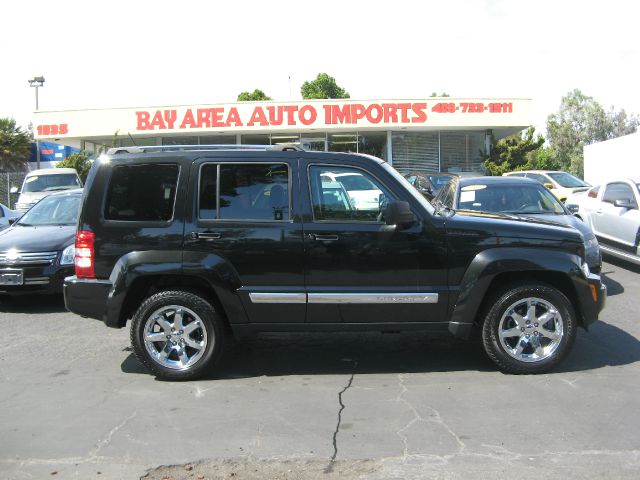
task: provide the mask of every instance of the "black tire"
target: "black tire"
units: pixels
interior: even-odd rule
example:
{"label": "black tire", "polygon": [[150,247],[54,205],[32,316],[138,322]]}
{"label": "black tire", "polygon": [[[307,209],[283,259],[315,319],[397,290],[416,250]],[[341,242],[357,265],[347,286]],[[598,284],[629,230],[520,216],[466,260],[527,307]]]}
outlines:
{"label": "black tire", "polygon": [[[138,309],[133,318],[130,331],[131,342],[136,356],[146,368],[160,379],[176,381],[191,380],[199,378],[217,362],[224,350],[226,333],[222,319],[211,304],[198,295],[188,291],[178,290],[169,290],[156,293],[145,300]],[[145,332],[152,336],[157,335],[153,341],[145,342]],[[178,317],[176,310],[182,312]]]}
{"label": "black tire", "polygon": [[[482,338],[485,351],[494,363],[505,373],[520,374],[529,374],[542,373],[552,370],[570,351],[574,343],[577,331],[575,312],[570,302],[564,294],[557,289],[545,284],[527,284],[517,287],[509,286],[499,291],[489,303],[482,328]],[[529,314],[528,309],[533,304],[533,315]],[[548,310],[550,305],[560,316]],[[536,321],[528,323],[529,316]]]}

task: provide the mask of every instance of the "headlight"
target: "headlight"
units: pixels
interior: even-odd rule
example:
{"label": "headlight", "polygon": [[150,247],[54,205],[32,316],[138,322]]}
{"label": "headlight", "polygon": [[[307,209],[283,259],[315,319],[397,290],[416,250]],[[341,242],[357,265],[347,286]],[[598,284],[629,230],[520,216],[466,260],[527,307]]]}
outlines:
{"label": "headlight", "polygon": [[73,244],[67,247],[63,250],[62,255],[60,261],[60,265],[70,265],[74,264],[75,260],[75,245]]}
{"label": "headlight", "polygon": [[586,278],[589,277],[590,273],[590,270],[587,262],[585,261],[583,261],[581,267],[581,269]]}
{"label": "headlight", "polygon": [[586,239],[584,243],[585,249],[596,248],[599,246],[597,239],[595,236],[587,241]]}

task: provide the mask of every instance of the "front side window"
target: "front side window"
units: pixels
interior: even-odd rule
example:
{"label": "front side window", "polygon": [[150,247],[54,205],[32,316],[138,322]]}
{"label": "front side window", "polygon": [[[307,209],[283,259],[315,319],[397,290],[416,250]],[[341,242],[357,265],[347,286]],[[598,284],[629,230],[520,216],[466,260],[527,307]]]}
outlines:
{"label": "front side window", "polygon": [[382,211],[393,196],[378,180],[366,172],[356,168],[332,166],[310,166],[310,174],[311,192],[314,217],[315,221],[362,221],[377,222],[382,220]]}
{"label": "front side window", "polygon": [[603,202],[613,203],[617,200],[629,200],[633,201],[634,197],[633,192],[629,185],[622,183],[612,183],[607,185],[603,196]]}
{"label": "front side window", "polygon": [[177,164],[146,164],[144,165],[122,165],[114,167],[112,177],[109,185],[104,215],[107,220],[133,221],[170,221],[173,217],[173,212],[179,168]]}
{"label": "front side window", "polygon": [[289,198],[289,173],[287,164],[228,164],[206,164],[201,167],[199,201],[199,219],[279,221],[290,219]]}

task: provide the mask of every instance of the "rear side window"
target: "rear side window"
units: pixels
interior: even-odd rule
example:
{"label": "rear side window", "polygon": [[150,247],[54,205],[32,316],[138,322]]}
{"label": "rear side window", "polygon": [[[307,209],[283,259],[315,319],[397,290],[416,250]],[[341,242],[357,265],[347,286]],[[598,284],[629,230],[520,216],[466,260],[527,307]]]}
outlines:
{"label": "rear side window", "polygon": [[290,216],[289,199],[289,173],[287,164],[236,164],[224,163],[202,165],[200,179],[199,206],[199,219],[242,220],[275,221],[289,220]]}
{"label": "rear side window", "polygon": [[167,221],[172,220],[179,168],[177,164],[153,164],[151,165],[122,165],[114,167],[108,191],[104,215],[107,220],[136,221]]}

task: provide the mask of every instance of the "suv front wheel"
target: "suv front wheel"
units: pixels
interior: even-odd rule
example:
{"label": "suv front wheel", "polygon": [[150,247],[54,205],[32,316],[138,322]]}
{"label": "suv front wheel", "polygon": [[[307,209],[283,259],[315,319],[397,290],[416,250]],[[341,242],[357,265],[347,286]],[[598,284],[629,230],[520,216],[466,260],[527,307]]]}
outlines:
{"label": "suv front wheel", "polygon": [[219,357],[223,349],[224,337],[224,327],[220,317],[215,311],[211,304],[196,294],[181,290],[167,290],[152,295],[143,302],[133,317],[130,334],[132,345],[137,358],[157,377],[168,380],[192,380],[201,376]]}
{"label": "suv front wheel", "polygon": [[542,373],[553,369],[571,349],[576,336],[576,322],[573,307],[565,295],[554,287],[542,284],[532,284],[516,287],[507,287],[495,297],[484,319],[482,335],[484,347],[487,354],[503,372],[521,374]]}

